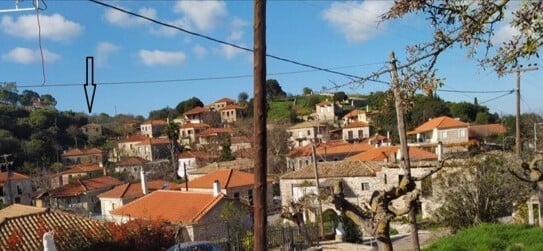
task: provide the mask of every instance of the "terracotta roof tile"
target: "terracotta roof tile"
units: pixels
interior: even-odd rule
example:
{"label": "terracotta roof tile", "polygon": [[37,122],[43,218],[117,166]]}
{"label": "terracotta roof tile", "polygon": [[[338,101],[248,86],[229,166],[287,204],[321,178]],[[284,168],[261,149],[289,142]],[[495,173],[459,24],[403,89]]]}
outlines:
{"label": "terracotta roof tile", "polygon": [[55,177],[60,176],[62,175],[75,174],[89,173],[96,172],[102,172],[104,168],[99,166],[99,164],[95,163],[91,163],[89,164],[81,164],[72,166],[68,169],[59,173],[56,174],[52,176]]}
{"label": "terracotta roof tile", "polygon": [[463,122],[446,116],[442,116],[434,119],[432,119],[424,123],[408,134],[411,134],[430,131],[436,128],[439,129],[457,128],[468,127],[468,124],[467,124]]}
{"label": "terracotta roof tile", "polygon": [[185,115],[194,115],[207,112],[211,111],[208,109],[210,108],[205,107],[197,106],[182,114]]}
{"label": "terracotta roof tile", "polygon": [[153,120],[147,120],[141,123],[143,124],[140,125],[166,125],[167,123],[167,121],[163,120],[155,119]]}
{"label": "terracotta roof tile", "polygon": [[205,137],[212,136],[216,136],[220,134],[228,134],[232,135],[233,134],[233,130],[230,128],[208,128],[200,133],[200,136]]}
{"label": "terracotta roof tile", "polygon": [[147,138],[136,145],[157,145],[170,144],[170,140],[167,138]]}
{"label": "terracotta roof tile", "polygon": [[366,123],[361,121],[355,121],[357,122],[352,122],[348,124],[343,127],[345,129],[354,128],[365,127],[369,127],[369,124]]}
{"label": "terracotta roof tile", "polygon": [[204,123],[185,123],[187,124],[183,124],[180,128],[180,129],[195,128],[209,128],[210,126],[208,124]]}
{"label": "terracotta roof tile", "polygon": [[[112,189],[98,195],[97,197],[102,198],[119,198],[123,199],[136,198],[142,197],[144,195],[142,189],[141,182],[136,182],[128,183],[116,186]],[[169,189],[176,188],[177,184],[162,180],[152,180],[147,182],[147,187],[149,192],[151,192],[162,189]]]}
{"label": "terracotta roof tile", "polygon": [[225,198],[223,193],[215,197],[211,193],[199,193],[165,190],[158,190],[134,201],[124,206],[111,211],[111,214],[133,218],[151,220],[163,220],[171,222],[189,224],[197,222],[212,208]]}
{"label": "terracotta roof tile", "polygon": [[90,155],[97,154],[103,154],[106,152],[97,148],[85,149],[80,149],[74,148],[76,149],[71,149],[62,154],[62,156],[68,157],[71,156]]}
{"label": "terracotta roof tile", "polygon": [[[374,148],[373,146],[363,142],[359,143],[350,143],[342,141],[330,141],[332,142],[320,143],[316,145],[317,155],[338,154],[350,154],[348,153],[354,154],[362,152]],[[310,144],[305,146],[296,148],[290,151],[286,156],[290,158],[303,157],[307,157],[312,155],[312,148]]]}
{"label": "terracotta roof tile", "polygon": [[487,137],[493,135],[497,135],[502,134],[506,132],[506,128],[501,124],[485,124],[483,125],[471,125],[468,129],[470,138],[471,137],[478,137],[476,136],[483,137]]}
{"label": "terracotta roof tile", "polygon": [[[39,208],[36,212],[31,212],[25,213],[19,216],[6,218],[0,225],[0,247],[8,247],[8,241],[15,233],[21,240],[16,247],[9,247],[15,250],[43,250],[43,245],[42,236],[44,232],[54,230],[55,245],[58,250],[75,250],[86,244],[90,244],[99,240],[106,240],[112,235],[106,223],[63,212],[46,210],[42,212]],[[2,215],[4,210],[0,210],[0,215]]]}
{"label": "terracotta roof tile", "polygon": [[288,130],[297,129],[310,128],[321,127],[325,127],[328,125],[323,122],[313,121],[305,121],[307,122],[302,122],[294,125],[288,128]]}
{"label": "terracotta roof tile", "polygon": [[228,104],[234,104],[235,102],[235,101],[229,98],[222,98],[212,103],[222,103],[224,102]]}
{"label": "terracotta roof tile", "polygon": [[[27,180],[31,179],[30,177],[17,172],[12,171],[11,174],[11,180]],[[8,174],[8,172],[0,172],[0,184],[2,184],[5,182],[7,182]]]}
{"label": "terracotta roof tile", "polygon": [[89,191],[97,190],[115,186],[123,183],[116,178],[109,176],[100,177],[82,180],[78,180],[74,182],[55,189],[50,192],[50,197],[68,197],[77,196]]}
{"label": "terracotta roof tile", "polygon": [[178,158],[182,159],[183,158],[187,158],[206,159],[212,159],[217,157],[213,155],[209,152],[205,151],[185,151],[178,154]]}
{"label": "terracotta roof tile", "polygon": [[140,142],[149,138],[143,135],[133,135],[119,141],[119,143],[121,143],[136,142]]}
{"label": "terracotta roof tile", "polygon": [[[398,151],[399,146],[390,146],[388,147],[378,147],[358,154],[347,158],[347,160],[370,161],[382,161],[386,160],[393,161]],[[437,155],[433,153],[414,147],[410,147],[409,150],[410,160],[414,161],[427,160],[433,160],[437,159]]]}
{"label": "terracotta roof tile", "polygon": [[149,162],[149,161],[140,157],[130,156],[132,157],[125,157],[121,159],[121,161],[115,163],[116,168],[117,167],[128,166],[138,166],[143,165]]}
{"label": "terracotta roof tile", "polygon": [[343,116],[344,119],[349,118],[357,118],[357,117],[361,112],[360,110],[356,109],[352,110],[350,112]]}
{"label": "terracotta roof tile", "polygon": [[[318,173],[320,178],[347,177],[375,177],[376,175],[374,168],[372,164],[359,161],[349,161],[345,161],[325,162],[318,162],[317,167]],[[311,165],[292,172],[286,174],[281,177],[281,179],[315,179],[314,167]]]}
{"label": "terracotta roof tile", "polygon": [[254,161],[251,159],[237,159],[232,161],[216,162],[207,165],[201,168],[198,168],[193,170],[189,170],[190,175],[191,174],[205,174],[213,172],[217,170],[227,169],[244,170],[250,170],[254,169]]}
{"label": "terracotta roof tile", "polygon": [[242,110],[246,109],[236,104],[228,104],[228,105],[220,109],[219,111],[228,110]]}
{"label": "terracotta roof tile", "polygon": [[[221,188],[225,189],[236,188],[234,187],[252,186],[254,183],[254,174],[235,170],[229,169],[216,170],[218,171],[211,172],[203,176],[189,181],[187,186],[190,188],[212,188],[215,180],[219,181]],[[179,185],[183,188],[183,183]],[[270,183],[272,180],[269,180]]]}

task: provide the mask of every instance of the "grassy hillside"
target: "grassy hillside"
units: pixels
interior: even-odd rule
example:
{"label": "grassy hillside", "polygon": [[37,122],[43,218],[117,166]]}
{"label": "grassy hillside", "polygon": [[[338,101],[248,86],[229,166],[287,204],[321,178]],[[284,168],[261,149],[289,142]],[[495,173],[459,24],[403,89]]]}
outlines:
{"label": "grassy hillside", "polygon": [[493,224],[483,224],[479,226],[463,230],[454,235],[439,240],[424,250],[455,250],[453,251],[474,250],[543,250],[543,228],[525,225]]}
{"label": "grassy hillside", "polygon": [[295,96],[291,98],[283,100],[273,100],[269,102],[268,119],[273,120],[279,120],[284,119],[288,120],[291,110],[295,111],[297,115],[301,116],[308,115],[314,112],[315,104],[325,100],[327,96],[313,95],[311,96]]}

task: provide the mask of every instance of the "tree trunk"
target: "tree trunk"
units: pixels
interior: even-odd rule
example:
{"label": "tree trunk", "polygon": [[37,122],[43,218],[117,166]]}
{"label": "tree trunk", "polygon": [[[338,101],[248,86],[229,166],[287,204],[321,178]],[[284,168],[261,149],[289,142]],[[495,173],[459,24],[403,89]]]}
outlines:
{"label": "tree trunk", "polygon": [[[391,64],[392,84],[391,82],[394,95],[398,130],[400,142],[401,156],[401,166],[404,172],[404,179],[408,179],[411,183],[411,179],[410,161],[407,143],[407,138],[405,125],[404,120],[404,106],[402,102],[401,87],[399,82],[394,52],[391,52],[390,57]],[[408,214],[413,250],[418,251],[420,250],[420,247],[418,235],[418,230],[416,222],[417,207],[416,206],[416,200],[408,205],[410,210]]]}

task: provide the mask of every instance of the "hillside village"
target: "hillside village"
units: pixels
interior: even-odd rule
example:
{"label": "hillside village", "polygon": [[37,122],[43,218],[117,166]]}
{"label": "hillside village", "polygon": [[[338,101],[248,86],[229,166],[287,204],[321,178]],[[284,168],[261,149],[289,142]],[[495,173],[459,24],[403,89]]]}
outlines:
{"label": "hillside village", "polygon": [[[242,222],[237,231],[243,232],[251,229],[254,184],[252,150],[253,146],[246,102],[241,102],[225,97],[206,105],[190,107],[178,117],[165,119],[153,118],[139,123],[136,132],[107,140],[114,146],[109,148],[78,146],[64,150],[60,156],[61,169],[38,178],[20,171],[21,168],[11,165],[0,174],[0,200],[6,208],[0,211],[0,244],[5,245],[15,239],[39,248],[41,239],[17,228],[24,221],[25,227],[37,231],[41,228],[54,229],[64,227],[70,228],[84,221],[87,228],[78,229],[80,235],[94,235],[87,242],[109,230],[107,223],[125,224],[135,220],[167,222],[182,227],[180,231],[183,241],[216,240],[231,240],[230,227],[222,212],[233,207],[244,214],[235,216]],[[398,183],[403,175],[398,163],[402,158],[400,149],[388,132],[380,135],[373,121],[384,111],[372,110],[364,98],[344,96],[340,100],[332,95],[321,95],[308,114],[298,116],[294,122],[270,122],[269,128],[270,138],[267,195],[267,209],[271,225],[280,222],[296,225],[283,215],[297,203],[306,203],[303,209],[303,219],[306,223],[317,222],[320,214],[333,222],[339,215],[333,204],[324,199],[319,209],[316,196],[330,196],[334,182],[343,182],[345,200],[356,205],[369,201],[373,192]],[[414,176],[427,174],[437,163],[445,158],[463,159],[480,151],[503,150],[507,131],[503,124],[473,124],[445,115],[430,118],[408,131],[409,157],[412,163]],[[436,209],[443,203],[438,182],[433,182],[434,177],[417,183],[417,187],[421,190],[420,211],[422,219],[432,218]],[[88,137],[101,137],[108,128],[98,123],[87,123],[79,128],[80,132]],[[337,222],[327,226],[326,235],[341,239],[346,232]],[[70,248],[61,239],[56,242],[61,247]],[[60,218],[56,224],[51,218]]]}

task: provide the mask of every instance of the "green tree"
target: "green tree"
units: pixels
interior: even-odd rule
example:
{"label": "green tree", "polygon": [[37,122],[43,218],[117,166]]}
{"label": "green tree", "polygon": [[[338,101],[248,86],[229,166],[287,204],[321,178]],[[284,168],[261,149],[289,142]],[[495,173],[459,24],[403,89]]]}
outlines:
{"label": "green tree", "polygon": [[266,82],[266,98],[269,100],[280,98],[283,98],[287,96],[286,92],[284,92],[281,86],[277,80],[273,79],[268,79]]}
{"label": "green tree", "polygon": [[348,97],[346,93],[342,91],[338,92],[335,92],[333,98],[334,101],[343,101],[348,99]]}
{"label": "green tree", "polygon": [[167,135],[170,142],[170,154],[171,160],[170,158],[172,169],[173,169],[172,173],[177,173],[178,167],[178,160],[177,155],[180,151],[179,141],[179,125],[173,122],[174,121],[169,121],[167,125],[165,126],[164,130],[164,134],[166,134]]}
{"label": "green tree", "polygon": [[439,193],[435,196],[445,202],[436,212],[437,220],[444,223],[449,226],[454,230],[458,230],[463,228],[473,226],[485,222],[496,222],[500,217],[509,216],[513,211],[513,205],[517,203],[524,203],[532,192],[531,186],[527,183],[521,182],[514,177],[508,170],[512,157],[501,154],[487,154],[474,157],[463,163],[458,163],[458,168],[440,173],[433,182],[438,187],[443,187],[442,193]]}
{"label": "green tree", "polygon": [[246,106],[248,101],[249,96],[246,92],[242,92],[238,94],[238,103],[242,106]]}
{"label": "green tree", "polygon": [[2,103],[4,104],[13,105],[17,104],[18,98],[19,98],[18,91],[14,82],[2,82],[4,83],[0,83],[0,104]]}
{"label": "green tree", "polygon": [[33,130],[39,130],[46,129],[54,125],[56,118],[57,113],[56,110],[52,109],[37,109],[32,111],[31,111],[29,116],[31,127],[32,125]]}
{"label": "green tree", "polygon": [[230,161],[235,159],[235,157],[232,153],[231,148],[231,139],[229,135],[226,135],[221,137],[221,144],[220,155],[218,160],[221,161]]}
{"label": "green tree", "polygon": [[49,94],[43,94],[45,95],[41,95],[40,98],[42,103],[47,106],[55,107],[57,103],[56,99],[51,95]]}
{"label": "green tree", "polygon": [[308,87],[304,87],[302,90],[302,94],[305,95],[311,95],[313,94],[313,90],[312,89]]}
{"label": "green tree", "polygon": [[24,90],[19,97],[19,103],[23,106],[31,106],[33,101],[40,98],[40,95],[37,93],[33,91],[29,90]]}
{"label": "green tree", "polygon": [[178,115],[181,115],[187,111],[188,111],[196,107],[203,107],[204,105],[202,101],[196,97],[192,97],[192,98],[182,101],[176,106],[175,110],[176,110]]}
{"label": "green tree", "polygon": [[177,117],[177,113],[178,114],[176,110],[169,107],[167,107],[157,110],[153,110],[149,112],[149,119],[162,119],[173,118]]}
{"label": "green tree", "polygon": [[239,240],[242,235],[248,228],[249,216],[249,212],[245,206],[238,201],[228,201],[221,210],[219,216],[221,220],[226,225],[228,240],[232,243]]}

